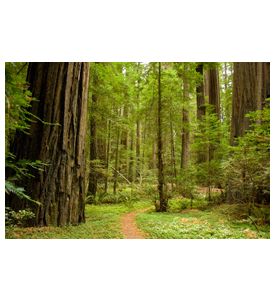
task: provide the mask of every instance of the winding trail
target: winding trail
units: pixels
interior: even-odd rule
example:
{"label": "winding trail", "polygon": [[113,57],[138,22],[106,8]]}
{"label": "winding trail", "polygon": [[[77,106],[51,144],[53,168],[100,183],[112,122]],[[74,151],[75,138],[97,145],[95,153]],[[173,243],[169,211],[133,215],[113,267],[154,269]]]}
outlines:
{"label": "winding trail", "polygon": [[123,215],[121,219],[122,234],[123,234],[124,239],[145,239],[147,235],[138,228],[136,224],[136,216],[137,214],[145,211],[149,209],[147,208],[148,209],[144,209],[128,213]]}

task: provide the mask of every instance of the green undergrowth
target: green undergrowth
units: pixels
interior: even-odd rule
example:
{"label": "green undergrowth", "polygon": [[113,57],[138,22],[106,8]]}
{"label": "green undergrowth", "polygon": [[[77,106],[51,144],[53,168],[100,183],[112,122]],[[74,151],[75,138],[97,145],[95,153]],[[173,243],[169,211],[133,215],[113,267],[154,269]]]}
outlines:
{"label": "green undergrowth", "polygon": [[270,238],[270,228],[268,223],[259,223],[255,215],[247,216],[247,206],[241,205],[231,205],[225,204],[217,205],[213,203],[210,205],[202,198],[192,200],[179,197],[168,200],[169,204],[168,212],[164,213],[155,213],[153,202],[150,200],[134,201],[114,204],[86,205],[86,223],[76,226],[52,227],[31,227],[23,228],[9,225],[6,229],[6,238],[13,238],[54,239],[102,239],[123,238],[121,231],[121,216],[126,213],[139,210],[146,209],[146,211],[137,213],[136,221],[139,228],[147,234],[148,238],[159,239],[229,239]]}
{"label": "green undergrowth", "polygon": [[182,210],[179,199],[170,201],[169,208],[170,212],[163,213],[149,212],[140,213],[137,217],[137,223],[139,228],[148,234],[149,238],[162,239],[246,239],[250,238],[254,239],[259,238],[270,238],[270,229],[269,225],[256,225],[252,218],[248,218],[243,214],[235,215],[235,212],[240,210],[240,207],[236,207],[236,205],[228,205],[224,204],[210,207],[203,206],[201,202],[193,203],[194,204],[201,209],[195,208],[191,209],[189,208]]}
{"label": "green undergrowth", "polygon": [[192,209],[190,208],[202,209],[202,210],[207,208],[208,204],[204,197],[193,199],[184,198],[180,197],[174,197],[174,198],[169,200],[168,205],[168,212],[180,212],[185,209]]}
{"label": "green undergrowth", "polygon": [[140,201],[128,204],[114,204],[92,205],[86,205],[86,222],[77,226],[51,227],[29,227],[25,228],[15,227],[6,227],[6,238],[37,239],[103,239],[122,238],[120,219],[123,214],[131,211],[150,207],[151,203],[150,201]]}

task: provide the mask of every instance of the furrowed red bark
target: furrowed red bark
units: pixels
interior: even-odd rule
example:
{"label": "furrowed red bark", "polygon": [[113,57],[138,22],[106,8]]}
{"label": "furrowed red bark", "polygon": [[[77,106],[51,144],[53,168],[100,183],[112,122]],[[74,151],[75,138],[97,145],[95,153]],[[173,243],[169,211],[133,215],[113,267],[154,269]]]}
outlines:
{"label": "furrowed red bark", "polygon": [[262,109],[265,104],[265,100],[270,97],[270,83],[269,79],[270,71],[270,64],[266,62],[238,62],[234,63],[233,86],[232,116],[231,129],[231,144],[234,144],[234,139],[238,137],[243,135],[250,125],[249,120],[245,115],[250,112],[254,111],[258,109]]}
{"label": "furrowed red bark", "polygon": [[[89,63],[29,63],[27,79],[31,93],[38,100],[33,100],[30,112],[39,118],[30,124],[30,134],[17,133],[15,140],[14,151],[17,160],[22,159],[39,160],[46,164],[43,171],[37,171],[34,177],[23,181],[22,185],[33,199],[40,202],[41,206],[35,208],[37,225],[56,225],[77,224],[85,221],[84,209],[85,205],[85,140],[87,120],[87,106],[89,67]],[[21,200],[13,198],[12,203],[16,206]]]}
{"label": "furrowed red bark", "polygon": [[[203,68],[203,64],[201,63],[196,67],[196,71],[201,78],[197,84],[196,88],[197,112],[197,119],[200,123],[202,121],[205,116],[206,111],[205,104],[205,88],[203,78],[203,73],[204,75]],[[207,161],[207,153],[203,150],[199,150],[197,154],[197,162],[200,163]],[[202,129],[200,125],[199,127],[200,129],[198,130],[202,131]]]}

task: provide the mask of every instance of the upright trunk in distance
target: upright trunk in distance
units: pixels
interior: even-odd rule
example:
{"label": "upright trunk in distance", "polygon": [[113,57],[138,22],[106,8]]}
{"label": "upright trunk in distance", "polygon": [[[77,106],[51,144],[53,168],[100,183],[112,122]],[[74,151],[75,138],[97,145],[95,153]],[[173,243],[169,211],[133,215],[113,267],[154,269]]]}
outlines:
{"label": "upright trunk in distance", "polygon": [[[93,196],[94,197],[96,196],[97,188],[97,180],[96,167],[95,160],[98,158],[97,153],[97,124],[95,119],[96,118],[92,116],[90,122],[90,167],[89,182],[89,186],[88,190],[89,194]],[[97,105],[98,99],[97,91],[98,79],[97,71],[96,66],[97,63],[95,63],[93,72],[92,77],[92,105],[90,109],[95,110]]]}
{"label": "upright trunk in distance", "polygon": [[140,173],[140,150],[141,132],[141,123],[139,119],[137,119],[136,124],[136,177],[138,181],[139,179],[141,174]]}
{"label": "upright trunk in distance", "polygon": [[[220,92],[219,77],[219,73],[218,68],[216,65],[215,67],[211,67],[208,71],[208,97],[209,105],[211,105],[211,112],[215,114],[218,122],[219,120],[220,122]],[[210,161],[214,158],[215,150],[215,146],[210,143],[208,151],[208,161]],[[217,142],[221,141],[220,140],[220,137],[219,136]]]}
{"label": "upright trunk in distance", "polygon": [[[116,146],[115,155],[115,159],[114,174],[114,178],[113,193],[116,194],[117,187],[118,175],[119,169],[120,151],[120,146],[121,134],[121,130],[119,126],[117,126]],[[119,108],[118,113],[119,118],[121,115],[121,111]]]}
{"label": "upright trunk in distance", "polygon": [[130,182],[134,182],[135,181],[134,166],[134,129],[131,129],[130,142],[130,154],[129,165],[128,174],[128,178]]}
{"label": "upright trunk in distance", "polygon": [[170,136],[171,154],[171,159],[172,171],[174,180],[172,182],[172,189],[173,187],[173,182],[177,181],[176,180],[177,175],[176,166],[175,149],[174,134],[172,118],[172,114],[170,110]]}
{"label": "upright trunk in distance", "polygon": [[223,79],[224,77],[224,90],[226,91],[228,87],[228,76],[227,71],[228,73],[227,68],[227,63],[225,62],[223,66],[224,68]]}
{"label": "upright trunk in distance", "polygon": [[141,144],[140,146],[141,140],[141,123],[139,114],[140,100],[140,63],[138,63],[137,66],[137,72],[138,76],[137,83],[137,107],[138,113],[136,123],[136,178],[139,179],[140,179],[141,174],[140,173],[140,152]]}
{"label": "upright trunk in distance", "polygon": [[[123,156],[126,154],[125,161],[125,162],[121,168],[121,173],[123,173],[125,177],[128,177],[129,159],[128,151],[129,143],[129,129],[127,128],[125,129],[123,129],[121,133],[121,141],[122,153],[125,153]],[[129,118],[128,107],[128,105],[124,105],[123,110],[123,118],[125,119]]]}
{"label": "upright trunk in distance", "polygon": [[213,67],[208,70],[209,78],[208,76],[209,83],[208,81],[209,86],[208,91],[209,100],[209,104],[213,106],[213,110],[216,114],[218,119],[220,119],[220,94],[219,77],[218,67]]}
{"label": "upright trunk in distance", "polygon": [[156,202],[156,210],[161,212],[165,212],[167,209],[167,199],[165,198],[164,191],[164,173],[163,156],[163,152],[162,131],[162,114],[161,83],[161,64],[159,61],[158,66],[158,108],[157,117],[158,131],[157,135],[158,149],[158,180],[159,202],[159,206]]}
{"label": "upright trunk in distance", "polygon": [[202,63],[197,65],[196,71],[201,78],[197,84],[196,88],[197,104],[197,119],[200,120],[205,116],[205,98],[204,91],[203,72],[203,65]]}
{"label": "upright trunk in distance", "polygon": [[[199,123],[202,122],[202,121],[205,116],[206,109],[205,106],[205,90],[203,76],[204,72],[203,71],[203,64],[201,63],[197,65],[196,70],[196,71],[200,77],[199,81],[196,86],[197,107],[197,119]],[[200,163],[207,161],[207,154],[205,150],[206,149],[199,149],[197,155],[197,162]],[[199,124],[199,130],[200,130],[202,135],[203,135],[202,128],[202,124]]]}
{"label": "upright trunk in distance", "polygon": [[182,122],[181,143],[181,166],[180,164],[181,169],[186,168],[188,164],[189,158],[189,146],[190,142],[189,121],[189,112],[187,108],[189,99],[189,90],[188,92],[189,87],[187,77],[187,72],[188,70],[186,65],[184,65],[184,73],[182,78],[183,92],[183,101],[182,118]]}
{"label": "upright trunk in distance", "polygon": [[109,119],[107,122],[107,132],[108,132],[106,144],[106,163],[105,161],[106,167],[106,173],[104,189],[105,193],[107,193],[108,189],[108,181],[109,165],[110,157],[111,139],[111,122]]}

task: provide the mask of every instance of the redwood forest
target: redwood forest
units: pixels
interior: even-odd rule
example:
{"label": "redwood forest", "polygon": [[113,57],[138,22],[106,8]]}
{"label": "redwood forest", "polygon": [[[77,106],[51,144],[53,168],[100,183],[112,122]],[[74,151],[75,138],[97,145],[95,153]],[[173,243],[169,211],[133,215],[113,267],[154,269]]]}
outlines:
{"label": "redwood forest", "polygon": [[5,66],[5,210],[6,238],[73,239],[270,239],[270,63],[266,62],[62,62],[7,62]]}

